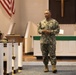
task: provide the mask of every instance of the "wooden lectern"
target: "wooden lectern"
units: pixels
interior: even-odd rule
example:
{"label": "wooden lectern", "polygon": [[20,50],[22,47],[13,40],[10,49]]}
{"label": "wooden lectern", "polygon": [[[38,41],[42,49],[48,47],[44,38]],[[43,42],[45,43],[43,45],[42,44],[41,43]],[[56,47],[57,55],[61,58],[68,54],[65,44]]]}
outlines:
{"label": "wooden lectern", "polygon": [[7,35],[6,37],[8,40],[8,42],[13,42],[11,43],[18,42],[18,44],[19,46],[21,41],[23,44],[23,54],[25,49],[24,41],[24,37],[19,35],[15,35],[11,34],[13,35]]}
{"label": "wooden lectern", "polygon": [[21,44],[19,43],[24,41],[24,38],[22,36],[18,35],[8,35],[5,37],[9,40],[8,41],[13,43],[14,42],[18,42],[18,45]]}

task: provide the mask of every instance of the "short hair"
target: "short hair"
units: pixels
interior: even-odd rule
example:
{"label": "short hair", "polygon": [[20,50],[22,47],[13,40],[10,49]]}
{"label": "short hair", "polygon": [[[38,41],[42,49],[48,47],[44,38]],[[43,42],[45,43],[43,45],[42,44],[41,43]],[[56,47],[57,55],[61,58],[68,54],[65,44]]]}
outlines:
{"label": "short hair", "polygon": [[47,9],[44,11],[49,11],[51,14],[51,10]]}

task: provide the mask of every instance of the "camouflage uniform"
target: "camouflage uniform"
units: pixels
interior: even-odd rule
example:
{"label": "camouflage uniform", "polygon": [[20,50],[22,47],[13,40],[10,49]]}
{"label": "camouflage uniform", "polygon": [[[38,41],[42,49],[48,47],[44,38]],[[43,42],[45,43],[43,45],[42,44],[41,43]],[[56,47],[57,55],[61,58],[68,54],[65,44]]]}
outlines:
{"label": "camouflage uniform", "polygon": [[[56,65],[56,53],[55,55],[56,47],[56,39],[55,35],[59,33],[60,28],[58,22],[54,19],[49,20],[51,21],[46,21],[46,19],[42,21],[39,23],[38,29],[38,33],[41,34],[40,44],[43,57],[43,62],[46,66],[48,64],[49,58],[48,60],[48,55],[49,53],[51,63],[52,65]],[[45,30],[50,30],[50,34],[44,34],[42,31]]]}

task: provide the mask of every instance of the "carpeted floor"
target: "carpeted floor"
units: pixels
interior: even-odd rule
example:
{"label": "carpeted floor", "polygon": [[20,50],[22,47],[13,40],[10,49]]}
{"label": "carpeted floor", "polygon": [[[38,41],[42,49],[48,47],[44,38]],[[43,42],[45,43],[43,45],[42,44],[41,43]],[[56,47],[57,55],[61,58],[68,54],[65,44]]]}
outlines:
{"label": "carpeted floor", "polygon": [[23,66],[23,70],[19,73],[15,74],[18,75],[76,75],[76,66],[57,66],[57,70],[58,70],[57,74],[53,74],[51,70],[51,66],[49,66],[49,69],[50,71],[46,73],[43,72],[44,66]]}

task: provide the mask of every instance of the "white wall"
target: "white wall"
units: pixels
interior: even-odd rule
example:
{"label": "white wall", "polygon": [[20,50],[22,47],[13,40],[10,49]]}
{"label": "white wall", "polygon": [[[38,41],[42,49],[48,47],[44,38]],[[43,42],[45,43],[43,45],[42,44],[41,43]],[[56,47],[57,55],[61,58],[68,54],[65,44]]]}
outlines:
{"label": "white wall", "polygon": [[[4,35],[6,35],[10,26],[11,22],[13,22],[13,19],[10,18],[5,11],[1,6],[0,4],[0,29],[3,34],[4,32]],[[14,0],[16,1],[15,5],[16,11],[14,16],[14,20],[16,24],[15,26],[14,33],[17,33],[18,35],[19,31],[20,23],[19,24],[20,20],[19,14],[20,16],[19,12],[20,14],[19,8],[20,10],[19,5],[20,7],[19,2],[21,0]]]}
{"label": "white wall", "polygon": [[76,24],[60,24],[60,29],[63,29],[64,30],[64,34],[62,35],[68,36],[72,36],[76,35]]}
{"label": "white wall", "polygon": [[24,34],[26,26],[28,22],[29,21],[30,21],[37,24],[38,23],[44,18],[44,12],[48,7],[48,0],[21,0],[20,2],[21,6],[20,4],[21,8],[20,6],[21,16],[20,14],[21,21],[21,27],[19,27],[23,30],[21,32],[23,36],[25,33]]}
{"label": "white wall", "polygon": [[14,33],[16,34],[20,34],[20,24],[21,26],[20,22],[21,24],[20,19],[20,1],[22,0],[15,0],[16,2],[15,6],[17,7],[15,7],[16,11],[15,16],[15,20],[14,20],[16,24],[15,26]]}
{"label": "white wall", "polygon": [[2,10],[1,9],[0,7],[0,31],[5,34],[6,34],[9,28],[8,28],[10,23],[10,19],[6,17],[5,16]]}
{"label": "white wall", "polygon": [[[14,17],[15,24],[16,22],[15,28],[13,32],[14,33],[24,35],[25,33],[26,28],[28,21],[31,21],[37,24],[38,23],[44,18],[44,13],[43,15],[45,9],[46,10],[48,7],[48,0],[14,0],[16,1],[15,5],[16,9],[15,18]],[[5,36],[7,33],[12,20],[9,18],[8,17],[5,13],[1,8],[1,5],[0,8],[0,29],[4,34]]]}

